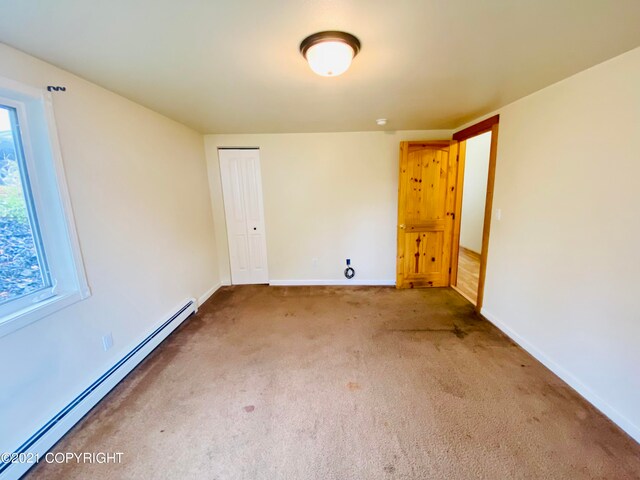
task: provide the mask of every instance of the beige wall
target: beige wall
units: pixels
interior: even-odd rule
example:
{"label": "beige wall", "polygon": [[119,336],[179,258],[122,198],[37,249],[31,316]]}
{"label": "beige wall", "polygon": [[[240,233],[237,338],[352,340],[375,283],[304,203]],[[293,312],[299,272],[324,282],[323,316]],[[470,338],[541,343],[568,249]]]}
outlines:
{"label": "beige wall", "polygon": [[[54,107],[64,164],[88,279],[93,295],[87,299],[0,338],[0,452],[11,452],[146,336],[150,331],[187,299],[205,294],[218,282],[214,232],[208,188],[202,136],[186,127],[50,65],[0,44],[0,76],[37,86],[56,85],[67,86],[67,92],[54,94]],[[107,352],[103,350],[101,337],[111,331],[115,345]]]}
{"label": "beige wall", "polygon": [[460,245],[477,253],[481,252],[483,234],[488,172],[491,137],[491,131],[470,139],[466,143],[463,195],[461,218]]}
{"label": "beige wall", "polygon": [[344,282],[345,259],[350,258],[357,273],[351,283],[395,283],[398,161],[399,142],[403,140],[446,139],[451,137],[451,131],[402,131],[398,132],[367,132],[300,134],[212,135],[205,136],[215,222],[220,228],[216,230],[222,281],[230,282],[227,240],[226,236],[217,150],[221,146],[260,146],[270,280],[274,283],[321,283]]}
{"label": "beige wall", "polygon": [[[583,72],[501,109],[494,206],[483,313],[640,441],[640,188],[640,48]],[[497,208],[503,212],[499,222],[495,215]]]}

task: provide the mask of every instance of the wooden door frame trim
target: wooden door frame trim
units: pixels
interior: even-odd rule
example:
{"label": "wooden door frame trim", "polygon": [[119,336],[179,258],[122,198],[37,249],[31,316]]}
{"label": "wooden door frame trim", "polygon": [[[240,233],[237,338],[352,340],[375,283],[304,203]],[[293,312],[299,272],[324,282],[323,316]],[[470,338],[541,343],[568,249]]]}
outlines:
{"label": "wooden door frame trim", "polygon": [[403,165],[406,165],[410,142],[406,141],[401,141],[399,149],[399,162],[398,185],[398,207],[396,231],[397,242],[396,257],[396,288],[404,288],[404,269],[401,260],[404,254],[404,245],[401,241],[400,222],[404,220],[404,188],[401,182]]}
{"label": "wooden door frame trim", "polygon": [[499,123],[494,123],[491,128],[491,142],[487,184],[482,245],[480,263],[480,268],[477,300],[476,305],[476,310],[479,314],[483,305],[486,271],[488,256],[489,243],[493,202],[493,198],[495,182],[495,176]]}
{"label": "wooden door frame trim", "polygon": [[460,142],[458,165],[457,191],[454,224],[454,239],[452,247],[451,267],[452,265],[451,286],[457,282],[460,228],[463,193],[465,159],[466,151],[466,140],[484,133],[491,132],[491,140],[488,171],[481,251],[480,258],[480,267],[477,297],[475,309],[480,314],[484,299],[484,291],[489,244],[495,177],[499,124],[499,115],[496,115],[455,133],[452,138]]}
{"label": "wooden door frame trim", "polygon": [[458,143],[457,171],[456,188],[456,196],[454,210],[454,220],[452,246],[451,264],[450,285],[454,286],[457,285],[459,251],[459,247],[461,226],[461,210],[463,195],[463,183],[465,167],[466,147],[466,142],[462,141]]}
{"label": "wooden door frame trim", "polygon": [[453,134],[452,139],[460,142],[487,132],[491,131],[493,126],[499,124],[499,115],[495,115],[468,127]]}

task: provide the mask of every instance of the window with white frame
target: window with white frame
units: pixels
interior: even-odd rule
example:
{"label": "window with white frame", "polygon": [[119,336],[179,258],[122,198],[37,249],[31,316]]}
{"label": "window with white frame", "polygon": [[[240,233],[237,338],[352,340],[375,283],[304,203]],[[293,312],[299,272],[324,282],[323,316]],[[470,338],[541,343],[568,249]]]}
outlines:
{"label": "window with white frame", "polygon": [[43,90],[0,78],[0,337],[89,295],[71,211],[55,128],[50,94]]}

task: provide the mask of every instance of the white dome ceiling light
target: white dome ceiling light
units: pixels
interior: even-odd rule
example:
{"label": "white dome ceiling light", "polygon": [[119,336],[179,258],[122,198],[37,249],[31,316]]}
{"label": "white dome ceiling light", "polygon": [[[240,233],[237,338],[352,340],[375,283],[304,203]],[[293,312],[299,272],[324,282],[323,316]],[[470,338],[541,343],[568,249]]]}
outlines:
{"label": "white dome ceiling light", "polygon": [[307,61],[314,72],[319,75],[329,77],[341,75],[349,68],[353,59],[361,49],[360,41],[354,36],[346,32],[334,31],[322,31],[309,36],[302,41],[300,45],[300,51]]}

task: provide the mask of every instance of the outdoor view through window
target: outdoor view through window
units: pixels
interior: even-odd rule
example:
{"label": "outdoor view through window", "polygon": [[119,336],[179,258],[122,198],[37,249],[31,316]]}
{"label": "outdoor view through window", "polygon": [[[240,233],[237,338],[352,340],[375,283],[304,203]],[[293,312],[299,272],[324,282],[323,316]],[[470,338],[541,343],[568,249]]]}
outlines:
{"label": "outdoor view through window", "polygon": [[0,304],[23,297],[49,286],[44,263],[44,256],[39,235],[22,147],[16,109],[0,104]]}

